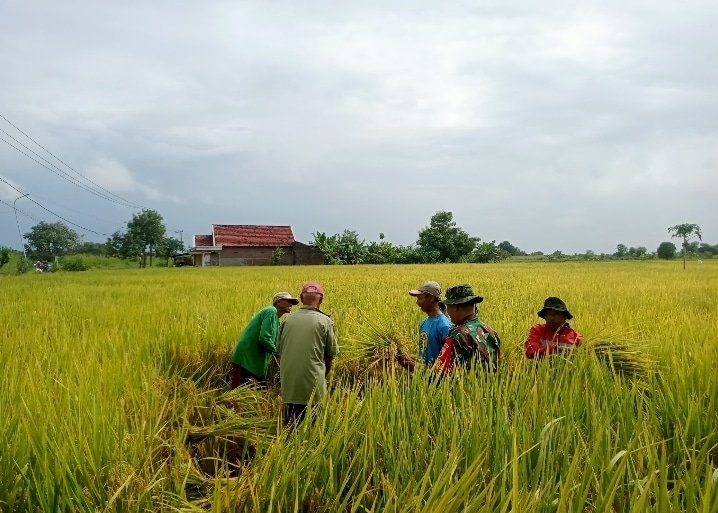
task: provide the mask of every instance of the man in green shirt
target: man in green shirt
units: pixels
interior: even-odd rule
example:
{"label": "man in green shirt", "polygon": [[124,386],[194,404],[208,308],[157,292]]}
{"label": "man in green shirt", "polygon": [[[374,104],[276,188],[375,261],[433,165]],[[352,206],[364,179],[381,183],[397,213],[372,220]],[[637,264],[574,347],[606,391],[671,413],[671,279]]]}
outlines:
{"label": "man in green shirt", "polygon": [[311,399],[318,403],[326,394],[326,379],[331,370],[333,357],[338,354],[338,345],[333,322],[330,317],[319,309],[323,299],[324,293],[320,284],[313,282],[304,284],[300,297],[303,306],[296,312],[288,317],[281,327],[278,345],[280,360],[280,373],[281,393],[284,404],[284,416],[285,424],[295,424],[302,421],[306,413],[307,404]]}
{"label": "man in green shirt", "polygon": [[274,295],[271,306],[267,306],[254,315],[240,336],[231,357],[231,388],[233,389],[243,384],[250,382],[261,384],[265,381],[271,357],[276,351],[276,344],[279,328],[279,319],[285,314],[291,311],[292,306],[296,305],[299,301],[287,292],[279,292]]}

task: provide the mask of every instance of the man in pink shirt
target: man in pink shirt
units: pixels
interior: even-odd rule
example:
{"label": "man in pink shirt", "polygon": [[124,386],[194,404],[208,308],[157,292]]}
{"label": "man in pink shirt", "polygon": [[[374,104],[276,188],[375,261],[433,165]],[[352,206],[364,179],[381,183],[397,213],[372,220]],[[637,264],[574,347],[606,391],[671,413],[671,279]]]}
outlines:
{"label": "man in pink shirt", "polygon": [[571,327],[567,321],[573,318],[563,301],[557,297],[549,297],[545,300],[543,308],[536,314],[547,322],[543,324],[537,324],[532,327],[525,342],[525,354],[528,359],[540,358],[553,353],[572,350],[579,346],[583,339],[582,335]]}

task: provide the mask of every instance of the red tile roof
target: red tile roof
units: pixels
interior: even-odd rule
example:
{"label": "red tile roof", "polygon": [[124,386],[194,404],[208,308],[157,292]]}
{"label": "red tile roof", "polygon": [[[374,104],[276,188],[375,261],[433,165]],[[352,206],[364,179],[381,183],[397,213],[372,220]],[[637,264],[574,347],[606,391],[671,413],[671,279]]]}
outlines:
{"label": "red tile roof", "polygon": [[213,239],[212,235],[194,235],[194,246],[213,246]]}
{"label": "red tile roof", "polygon": [[291,226],[242,225],[213,225],[214,244],[217,246],[245,246],[284,247],[291,246],[295,241]]}

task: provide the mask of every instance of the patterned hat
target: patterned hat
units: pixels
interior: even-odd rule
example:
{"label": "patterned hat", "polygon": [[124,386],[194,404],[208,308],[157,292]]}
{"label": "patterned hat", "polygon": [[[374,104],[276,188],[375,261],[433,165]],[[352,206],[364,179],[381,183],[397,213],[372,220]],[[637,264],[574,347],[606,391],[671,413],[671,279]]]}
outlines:
{"label": "patterned hat", "polygon": [[468,284],[462,284],[451,287],[446,290],[446,297],[443,301],[446,305],[467,304],[476,304],[483,301],[483,297],[474,294],[472,287]]}
{"label": "patterned hat", "polygon": [[563,313],[567,320],[573,319],[572,315],[568,310],[565,303],[561,299],[557,297],[547,297],[544,302],[544,306],[537,314],[540,318],[545,318],[546,310],[554,310]]}

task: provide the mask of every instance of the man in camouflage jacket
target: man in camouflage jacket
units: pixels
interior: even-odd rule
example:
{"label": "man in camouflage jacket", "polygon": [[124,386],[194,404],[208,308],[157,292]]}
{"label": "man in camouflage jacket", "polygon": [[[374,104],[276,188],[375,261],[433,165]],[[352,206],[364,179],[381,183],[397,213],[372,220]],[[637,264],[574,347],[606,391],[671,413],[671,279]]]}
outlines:
{"label": "man in camouflage jacket", "polygon": [[500,353],[500,340],[498,334],[489,326],[478,319],[476,305],[483,301],[483,297],[474,294],[472,287],[467,284],[461,284],[447,289],[445,303],[447,307],[447,312],[454,325],[445,340],[436,362],[436,369],[443,374],[450,374],[457,365],[466,368],[481,366],[484,370],[497,371]]}

